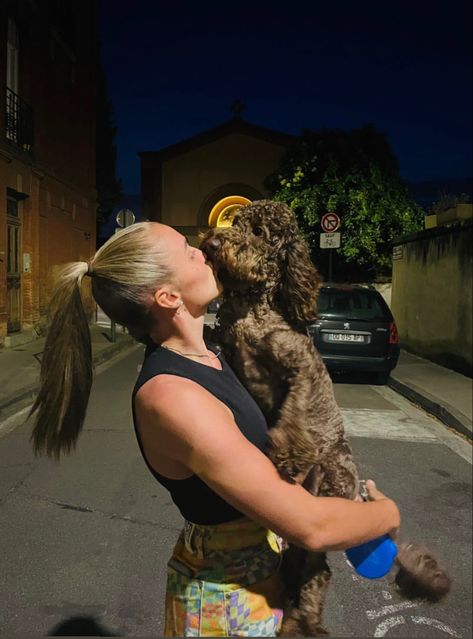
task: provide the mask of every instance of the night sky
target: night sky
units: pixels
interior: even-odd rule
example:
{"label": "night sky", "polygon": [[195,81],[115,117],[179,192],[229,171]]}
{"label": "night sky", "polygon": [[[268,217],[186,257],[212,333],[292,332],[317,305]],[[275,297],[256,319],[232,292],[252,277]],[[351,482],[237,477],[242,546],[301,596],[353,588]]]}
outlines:
{"label": "night sky", "polygon": [[99,28],[103,64],[119,130],[117,138],[118,155],[117,174],[123,178],[126,193],[139,193],[140,187],[138,150],[157,150],[219,124],[231,117],[230,105],[237,97],[246,104],[244,118],[257,124],[297,134],[304,128],[356,128],[370,121],[387,136],[399,160],[402,175],[411,181],[471,177],[472,99],[471,1],[456,0],[428,2],[332,0],[253,2],[154,0],[101,0],[99,15]]}

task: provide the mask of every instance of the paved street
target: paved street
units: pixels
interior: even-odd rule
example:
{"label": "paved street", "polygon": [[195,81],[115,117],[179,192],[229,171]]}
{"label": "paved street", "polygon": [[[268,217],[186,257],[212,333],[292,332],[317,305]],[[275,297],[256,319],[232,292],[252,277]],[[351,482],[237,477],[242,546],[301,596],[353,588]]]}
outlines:
{"label": "paved street", "polygon": [[[162,610],[166,561],[182,522],[165,491],[153,479],[143,463],[131,428],[130,393],[142,355],[140,349],[103,368],[96,378],[85,430],[74,455],[60,462],[34,458],[28,445],[29,427],[15,424],[24,420],[25,414],[12,418],[0,437],[0,534],[2,549],[0,560],[0,635],[45,636],[59,623],[79,615],[96,619],[108,632],[123,636],[156,636],[162,632]],[[336,378],[335,389],[363,476],[376,478],[380,488],[399,502],[403,518],[402,538],[426,543],[445,560],[455,580],[454,592],[439,606],[400,601],[389,578],[372,582],[356,577],[340,552],[330,556],[334,576],[327,607],[326,622],[333,636],[366,637],[471,637],[471,445],[388,388],[356,379]]]}

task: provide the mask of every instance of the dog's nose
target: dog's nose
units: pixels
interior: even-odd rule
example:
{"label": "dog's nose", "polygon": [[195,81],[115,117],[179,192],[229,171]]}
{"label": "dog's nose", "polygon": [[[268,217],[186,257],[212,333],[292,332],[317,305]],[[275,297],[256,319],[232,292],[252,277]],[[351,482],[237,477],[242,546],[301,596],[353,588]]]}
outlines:
{"label": "dog's nose", "polygon": [[200,249],[206,254],[210,257],[216,254],[220,248],[221,244],[220,240],[214,236],[207,239],[201,244]]}

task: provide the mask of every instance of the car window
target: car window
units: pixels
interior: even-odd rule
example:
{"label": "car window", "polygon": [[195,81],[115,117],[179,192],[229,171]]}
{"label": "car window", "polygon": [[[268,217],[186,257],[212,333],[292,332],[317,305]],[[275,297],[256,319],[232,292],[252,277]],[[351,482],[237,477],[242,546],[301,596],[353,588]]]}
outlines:
{"label": "car window", "polygon": [[360,289],[361,290],[328,289],[322,288],[319,293],[318,302],[318,316],[321,318],[338,318],[346,320],[375,321],[389,321],[384,303],[378,292]]}

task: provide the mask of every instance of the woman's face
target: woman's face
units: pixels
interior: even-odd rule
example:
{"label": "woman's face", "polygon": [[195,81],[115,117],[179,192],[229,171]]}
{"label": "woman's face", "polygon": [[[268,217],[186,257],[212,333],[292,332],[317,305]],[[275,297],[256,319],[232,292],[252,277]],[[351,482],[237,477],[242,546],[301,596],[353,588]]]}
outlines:
{"label": "woman's face", "polygon": [[173,276],[169,288],[182,299],[188,310],[205,308],[210,302],[221,294],[222,286],[216,277],[211,263],[207,261],[202,251],[189,245],[185,237],[173,228],[162,224],[156,224],[156,232],[159,240],[168,256],[170,266]]}

